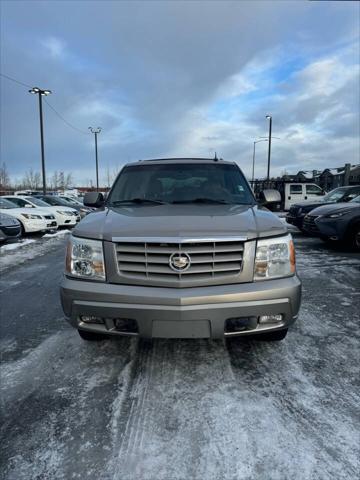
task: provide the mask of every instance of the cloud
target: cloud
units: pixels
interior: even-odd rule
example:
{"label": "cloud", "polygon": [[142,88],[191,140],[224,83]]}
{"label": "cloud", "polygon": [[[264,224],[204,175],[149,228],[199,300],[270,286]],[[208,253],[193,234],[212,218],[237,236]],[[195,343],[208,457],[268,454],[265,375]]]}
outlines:
{"label": "cloud", "polygon": [[49,37],[41,41],[42,45],[50,56],[54,58],[59,58],[64,57],[65,54],[66,44],[64,41],[58,38],[54,37]]}
{"label": "cloud", "polygon": [[[250,173],[253,139],[267,134],[268,124],[263,115],[269,112],[274,116],[274,135],[282,138],[273,142],[273,173],[280,172],[286,164],[287,171],[296,171],[311,163],[316,168],[342,165],[347,161],[358,162],[359,28],[357,22],[359,4],[347,2],[206,2],[202,1],[182,2],[72,2],[71,15],[61,2],[3,2],[2,22],[2,71],[29,84],[51,89],[54,93],[48,100],[70,123],[85,131],[89,125],[102,127],[99,143],[99,157],[101,168],[117,166],[134,159],[170,155],[205,156],[217,151],[218,155],[237,162]],[[29,167],[37,169],[39,165],[39,141],[37,105],[25,89],[4,80],[2,84],[2,112],[1,153],[12,175],[20,176]],[[45,104],[44,108],[46,159],[49,170],[74,170],[78,182],[85,181],[92,172],[89,166],[93,160],[93,138],[69,128]],[[257,175],[265,171],[267,146],[265,142],[257,145]],[[27,45],[40,45],[41,49],[29,49]]]}

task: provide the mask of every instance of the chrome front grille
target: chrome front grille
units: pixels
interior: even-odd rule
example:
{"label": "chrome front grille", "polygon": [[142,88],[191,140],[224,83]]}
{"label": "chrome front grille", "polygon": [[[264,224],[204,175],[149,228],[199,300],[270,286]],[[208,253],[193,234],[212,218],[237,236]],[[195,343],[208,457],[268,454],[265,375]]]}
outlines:
{"label": "chrome front grille", "polygon": [[[244,242],[235,240],[229,241],[215,240],[217,241],[199,240],[186,242],[119,242],[115,243],[118,272],[121,277],[171,284],[183,284],[211,280],[226,280],[230,277],[235,277],[241,274],[244,248]],[[170,256],[178,253],[186,253],[190,258],[190,267],[185,271],[174,271],[170,266]]]}

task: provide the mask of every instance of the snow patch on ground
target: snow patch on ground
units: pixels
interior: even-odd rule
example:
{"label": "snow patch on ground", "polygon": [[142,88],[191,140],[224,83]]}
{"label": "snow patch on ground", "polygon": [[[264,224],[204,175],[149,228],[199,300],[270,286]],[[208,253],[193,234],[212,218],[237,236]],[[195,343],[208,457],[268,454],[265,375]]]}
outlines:
{"label": "snow patch on ground", "polygon": [[6,252],[13,251],[30,244],[36,242],[36,240],[32,239],[22,239],[15,243],[11,243],[0,246],[0,253]]}
{"label": "snow patch on ground", "polygon": [[69,230],[62,230],[53,234],[46,234],[42,237],[38,237],[37,239],[23,239],[17,243],[4,245],[0,249],[0,272],[2,273],[8,269],[21,264],[29,260],[33,260],[37,257],[44,255],[57,246],[62,249],[65,236],[69,233]]}
{"label": "snow patch on ground", "polygon": [[47,238],[62,237],[66,235],[71,233],[71,231],[66,229],[64,230],[59,230],[54,233],[48,233],[42,236],[44,237],[41,238]]}

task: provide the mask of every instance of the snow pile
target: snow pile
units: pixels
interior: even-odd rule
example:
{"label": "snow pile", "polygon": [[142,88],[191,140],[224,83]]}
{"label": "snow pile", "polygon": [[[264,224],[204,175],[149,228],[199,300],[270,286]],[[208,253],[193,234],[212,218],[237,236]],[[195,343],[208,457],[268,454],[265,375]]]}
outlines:
{"label": "snow pile", "polygon": [[47,234],[42,237],[39,237],[35,239],[23,239],[17,243],[5,245],[0,248],[0,272],[2,273],[8,269],[21,264],[29,260],[33,260],[37,257],[45,255],[49,251],[59,248],[64,248],[64,243],[68,230],[64,230],[51,235]]}
{"label": "snow pile", "polygon": [[51,238],[55,237],[64,236],[72,232],[70,232],[70,230],[65,229],[67,230],[59,230],[54,233],[48,233],[42,236],[44,237],[41,238]]}
{"label": "snow pile", "polygon": [[24,239],[15,243],[11,243],[3,245],[0,248],[0,252],[2,253],[8,251],[12,251],[22,247],[31,243],[33,243],[37,241],[33,239]]}

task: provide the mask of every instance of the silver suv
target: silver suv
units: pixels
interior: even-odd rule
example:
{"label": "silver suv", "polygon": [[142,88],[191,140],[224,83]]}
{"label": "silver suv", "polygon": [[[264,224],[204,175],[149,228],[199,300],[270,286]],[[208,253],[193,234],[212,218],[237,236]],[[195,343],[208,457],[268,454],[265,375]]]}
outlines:
{"label": "silver suv", "polygon": [[104,334],[170,338],[218,338],[254,335],[266,340],[280,340],[284,338],[290,325],[297,318],[301,297],[301,283],[296,274],[294,245],[291,236],[280,220],[263,206],[266,201],[277,199],[276,191],[264,191],[264,204],[258,205],[248,184],[237,164],[216,159],[168,159],[141,161],[126,165],[119,174],[106,200],[101,193],[87,193],[83,204],[100,209],[86,217],[74,229],[67,248],[66,268],[61,287],[62,306],[67,319],[77,329],[82,338],[89,340],[102,338]]}

